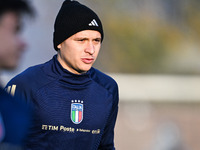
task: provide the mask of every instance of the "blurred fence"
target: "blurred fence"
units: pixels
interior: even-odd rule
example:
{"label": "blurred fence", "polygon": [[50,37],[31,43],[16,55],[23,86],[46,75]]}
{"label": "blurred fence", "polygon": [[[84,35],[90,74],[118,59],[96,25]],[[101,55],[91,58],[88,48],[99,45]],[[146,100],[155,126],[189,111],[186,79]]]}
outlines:
{"label": "blurred fence", "polygon": [[200,76],[196,76],[170,75],[143,75],[123,74],[110,74],[117,82],[119,86],[120,96],[120,100],[127,101],[159,101],[157,102],[163,101],[182,102],[186,101],[193,102],[200,102],[200,96],[199,92],[200,88]]}
{"label": "blurred fence", "polygon": [[200,86],[200,76],[190,76],[168,75],[142,75],[120,74],[109,74],[118,82],[119,88],[120,100],[118,118],[115,131],[115,139],[116,149],[121,150],[121,149],[132,150],[199,150],[200,145],[199,141],[200,135],[200,129],[199,131],[200,121],[199,115],[200,113],[200,96],[199,92]]}

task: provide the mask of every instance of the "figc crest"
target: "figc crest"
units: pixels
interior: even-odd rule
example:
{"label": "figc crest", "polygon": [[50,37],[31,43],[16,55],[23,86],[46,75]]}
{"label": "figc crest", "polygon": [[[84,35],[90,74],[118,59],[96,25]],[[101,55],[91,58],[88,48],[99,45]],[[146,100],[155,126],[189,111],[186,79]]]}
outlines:
{"label": "figc crest", "polygon": [[71,106],[71,119],[74,124],[78,124],[82,122],[83,118],[83,101],[79,100],[72,100],[71,103],[72,101]]}

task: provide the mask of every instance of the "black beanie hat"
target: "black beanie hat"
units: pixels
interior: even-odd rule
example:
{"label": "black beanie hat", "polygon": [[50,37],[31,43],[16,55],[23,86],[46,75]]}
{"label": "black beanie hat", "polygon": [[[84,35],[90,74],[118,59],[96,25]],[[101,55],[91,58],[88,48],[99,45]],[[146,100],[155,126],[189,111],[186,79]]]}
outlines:
{"label": "black beanie hat", "polygon": [[102,41],[104,36],[103,32],[103,28],[100,20],[96,13],[86,6],[79,3],[80,2],[75,1],[65,0],[62,5],[60,11],[59,11],[55,21],[54,28],[54,33],[53,37],[54,49],[57,50],[58,50],[57,46],[71,36],[77,33],[78,32],[85,30],[95,30],[101,33],[101,39]]}

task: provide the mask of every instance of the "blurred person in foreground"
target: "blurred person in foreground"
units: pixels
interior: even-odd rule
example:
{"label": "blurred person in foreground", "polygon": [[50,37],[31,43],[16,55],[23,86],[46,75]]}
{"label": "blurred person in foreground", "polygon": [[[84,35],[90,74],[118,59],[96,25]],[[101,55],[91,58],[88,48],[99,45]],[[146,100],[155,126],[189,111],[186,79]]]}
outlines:
{"label": "blurred person in foreground", "polygon": [[63,3],[56,18],[54,26],[54,48],[58,53],[50,60],[46,63],[31,67],[15,77],[8,83],[7,87],[11,87],[16,84],[15,96],[19,96],[26,99],[27,103],[31,103],[34,108],[34,122],[32,125],[26,145],[26,149],[36,150],[40,149],[45,150],[47,149],[52,150],[114,150],[114,128],[118,111],[118,88],[117,84],[112,78],[92,67],[98,55],[103,39],[103,28],[100,20],[96,13],[86,6],[76,1],[63,1]]}
{"label": "blurred person in foreground", "polygon": [[[22,0],[0,0],[0,70],[12,70],[16,68],[18,64],[19,59],[24,50],[26,44],[20,37],[19,32],[22,26],[21,21],[23,15],[28,14],[32,17],[33,10],[26,1]],[[6,149],[10,149],[12,150],[16,148],[20,148],[23,144],[23,139],[24,141],[27,132],[30,118],[30,112],[25,104],[21,101],[15,99],[6,93],[3,89],[1,81],[0,82],[0,150]],[[8,89],[13,94],[15,86]]]}

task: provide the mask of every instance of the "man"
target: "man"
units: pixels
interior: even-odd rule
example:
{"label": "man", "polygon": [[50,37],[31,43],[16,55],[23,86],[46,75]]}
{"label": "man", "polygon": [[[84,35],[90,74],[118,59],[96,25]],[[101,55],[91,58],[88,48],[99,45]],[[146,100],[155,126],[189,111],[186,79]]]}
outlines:
{"label": "man", "polygon": [[116,82],[111,78],[103,73],[92,67],[98,55],[103,39],[103,30],[101,22],[98,16],[90,8],[75,1],[64,1],[55,21],[54,28],[54,47],[57,53],[51,60],[43,64],[31,67],[26,70],[14,78],[8,83],[7,87],[16,86],[15,95],[17,97],[25,98],[27,102],[33,105],[34,113],[34,118],[32,128],[29,134],[29,138],[26,144],[26,149],[36,150],[40,149],[77,150],[114,150],[114,130],[118,109],[118,88]]}
{"label": "man", "polygon": [[[16,68],[20,57],[25,47],[25,43],[20,37],[19,33],[21,26],[21,20],[23,14],[28,14],[32,15],[33,11],[26,1],[22,0],[0,0],[0,70],[10,70]],[[7,149],[9,146],[9,149],[14,149],[15,146],[20,146],[25,138],[26,132],[28,129],[30,113],[25,106],[25,104],[19,101],[19,102],[14,99],[3,90],[0,81],[0,149]],[[12,94],[14,91],[14,86],[12,90]]]}

